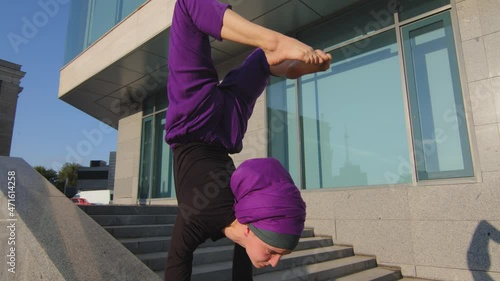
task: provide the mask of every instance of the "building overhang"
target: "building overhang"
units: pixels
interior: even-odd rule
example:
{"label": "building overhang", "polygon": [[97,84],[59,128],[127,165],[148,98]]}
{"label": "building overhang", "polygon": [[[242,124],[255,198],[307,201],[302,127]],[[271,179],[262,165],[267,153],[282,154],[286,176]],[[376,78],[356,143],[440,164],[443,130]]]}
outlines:
{"label": "building overhang", "polygon": [[[167,81],[167,74],[169,29],[171,25],[175,0],[151,0],[144,4],[69,63],[60,72],[59,98],[90,115],[117,129],[119,119],[141,110],[141,103],[144,98],[165,89]],[[289,33],[365,0],[276,0],[271,1],[261,0],[246,1],[240,0],[224,0],[232,5],[236,12],[258,24],[283,33]],[[215,65],[221,65],[249,51],[249,47],[227,41],[220,42],[212,40],[212,54]]]}

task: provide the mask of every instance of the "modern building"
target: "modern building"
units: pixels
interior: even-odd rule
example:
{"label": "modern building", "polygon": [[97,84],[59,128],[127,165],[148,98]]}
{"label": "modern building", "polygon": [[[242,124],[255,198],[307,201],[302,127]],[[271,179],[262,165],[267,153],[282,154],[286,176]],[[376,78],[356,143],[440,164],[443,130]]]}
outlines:
{"label": "modern building", "polygon": [[10,156],[12,138],[15,116],[17,105],[18,96],[23,89],[20,85],[22,79],[26,73],[21,70],[21,65],[16,64],[0,59],[0,156]]}
{"label": "modern building", "polygon": [[[257,103],[244,140],[244,151],[232,156],[237,164],[249,158],[276,157],[287,167],[299,187],[308,206],[307,225],[315,228],[315,233],[331,235],[335,243],[353,245],[358,254],[375,255],[379,264],[401,267],[403,275],[442,280],[500,280],[500,41],[500,2],[493,0],[342,0],[257,0],[251,1],[227,0],[236,12],[256,23],[289,35],[332,54],[333,62],[328,71],[292,80],[273,78]],[[114,199],[114,204],[176,204],[172,173],[172,159],[169,148],[164,142],[165,112],[169,109],[166,94],[169,30],[176,0],[110,1],[72,1],[66,58],[60,77],[59,98],[104,122],[118,129]],[[243,60],[252,49],[232,42],[212,40],[212,56],[221,77]]]}
{"label": "modern building", "polygon": [[114,182],[114,176],[116,161],[116,152],[111,152],[109,159],[109,164],[102,160],[91,160],[89,167],[78,167],[77,186],[78,191],[104,190],[110,190],[113,194]]}

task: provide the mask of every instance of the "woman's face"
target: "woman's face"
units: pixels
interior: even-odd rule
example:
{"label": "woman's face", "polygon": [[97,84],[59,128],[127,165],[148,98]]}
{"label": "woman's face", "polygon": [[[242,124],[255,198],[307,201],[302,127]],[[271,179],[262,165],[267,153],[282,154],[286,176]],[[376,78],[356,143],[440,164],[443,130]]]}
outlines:
{"label": "woman's face", "polygon": [[248,229],[248,234],[246,244],[246,251],[252,263],[256,268],[260,268],[268,266],[276,267],[278,263],[282,256],[291,253],[291,251],[270,246],[257,237],[252,231]]}

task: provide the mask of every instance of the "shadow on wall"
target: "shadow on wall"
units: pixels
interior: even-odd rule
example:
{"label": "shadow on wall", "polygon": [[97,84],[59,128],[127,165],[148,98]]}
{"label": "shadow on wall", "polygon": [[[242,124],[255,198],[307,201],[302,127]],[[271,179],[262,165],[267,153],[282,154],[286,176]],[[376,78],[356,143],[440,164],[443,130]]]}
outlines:
{"label": "shadow on wall", "polygon": [[473,277],[474,281],[495,281],[488,273],[491,267],[491,262],[490,255],[488,251],[488,246],[491,240],[497,243],[500,243],[500,231],[487,221],[481,221],[478,225],[473,235],[471,243],[467,252],[467,259],[468,267],[472,272]]}

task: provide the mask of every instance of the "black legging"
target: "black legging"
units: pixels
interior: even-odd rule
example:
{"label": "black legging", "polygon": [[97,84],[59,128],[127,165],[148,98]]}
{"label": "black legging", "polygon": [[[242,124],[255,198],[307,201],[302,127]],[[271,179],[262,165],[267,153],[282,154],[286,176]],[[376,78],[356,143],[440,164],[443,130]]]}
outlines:
{"label": "black legging", "polygon": [[[234,197],[230,188],[230,178],[234,170],[234,164],[232,160],[224,149],[201,143],[191,143],[176,146],[173,151],[174,157],[174,177],[179,209],[168,252],[165,276],[165,281],[183,281],[190,280],[192,272],[193,251],[208,238],[215,240],[224,237],[223,229],[235,220],[233,207]],[[238,245],[234,248],[232,278],[236,281],[252,281],[252,265],[246,253],[245,249]]]}

